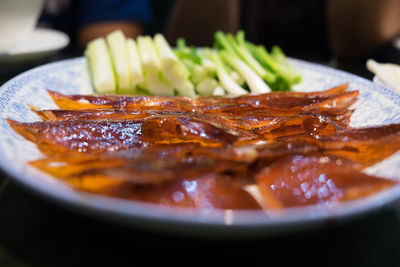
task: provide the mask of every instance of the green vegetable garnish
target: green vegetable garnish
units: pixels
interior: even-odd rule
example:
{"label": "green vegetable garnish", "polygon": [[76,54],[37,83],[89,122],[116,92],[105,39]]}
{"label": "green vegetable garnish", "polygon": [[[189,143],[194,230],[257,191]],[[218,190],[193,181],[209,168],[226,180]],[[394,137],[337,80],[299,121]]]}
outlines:
{"label": "green vegetable garnish", "polygon": [[274,91],[285,91],[301,81],[301,76],[292,66],[282,50],[277,46],[272,47],[270,54],[263,45],[256,45],[246,40],[244,31],[239,31],[234,35],[216,31],[213,48],[188,46],[184,38],[177,39],[175,49],[171,47],[162,34],[157,34],[153,37],[147,36],[140,36],[135,40],[125,37],[121,31],[116,31],[107,35],[106,39],[100,38],[89,43],[85,52],[93,86],[98,93],[146,94],[168,96],[179,95],[194,98],[200,95],[236,96],[246,94],[259,94]]}

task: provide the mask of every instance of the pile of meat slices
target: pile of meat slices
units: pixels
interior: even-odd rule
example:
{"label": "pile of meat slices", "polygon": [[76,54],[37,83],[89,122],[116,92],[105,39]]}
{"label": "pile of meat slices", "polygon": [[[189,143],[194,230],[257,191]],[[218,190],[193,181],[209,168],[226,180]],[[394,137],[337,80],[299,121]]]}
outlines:
{"label": "pile of meat slices", "polygon": [[242,96],[233,98],[202,97],[194,100],[182,97],[134,96],[108,95],[65,95],[49,90],[51,97],[60,109],[50,110],[31,109],[44,120],[27,123],[7,120],[10,126],[22,136],[36,144],[45,157],[29,163],[37,168],[63,181],[77,189],[108,196],[173,206],[203,209],[283,209],[289,207],[308,205],[334,206],[340,202],[364,197],[396,185],[395,181],[369,175],[363,172],[365,168],[379,162],[393,154],[400,148],[400,124],[363,128],[354,128],[349,125],[352,112],[351,105],[358,99],[359,91],[347,91],[347,83],[325,91],[308,93],[284,92]]}

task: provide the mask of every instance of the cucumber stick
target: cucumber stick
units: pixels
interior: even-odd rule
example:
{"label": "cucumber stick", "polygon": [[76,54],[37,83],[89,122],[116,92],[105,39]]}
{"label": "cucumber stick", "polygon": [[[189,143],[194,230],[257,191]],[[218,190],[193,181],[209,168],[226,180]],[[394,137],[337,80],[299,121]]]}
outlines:
{"label": "cucumber stick", "polygon": [[145,73],[145,83],[144,81],[145,86],[150,93],[154,95],[165,96],[172,96],[174,95],[174,91],[172,87],[163,79],[159,72],[151,72],[151,71]]}
{"label": "cucumber stick", "polygon": [[153,37],[156,50],[161,66],[161,71],[163,76],[169,83],[173,87],[178,91],[180,95],[192,98],[195,98],[196,94],[195,93],[193,84],[189,81],[189,72],[184,65],[178,58],[175,54],[163,35],[157,34]]}
{"label": "cucumber stick", "polygon": [[157,55],[155,49],[153,41],[151,37],[149,36],[139,36],[137,39],[137,44],[143,71],[146,72],[158,72],[161,70],[161,66]]}
{"label": "cucumber stick", "polygon": [[211,95],[214,91],[217,86],[218,86],[218,83],[214,78],[208,77],[204,79],[196,86],[196,91],[201,95]]}
{"label": "cucumber stick", "polygon": [[132,88],[135,88],[136,86],[144,81],[144,78],[141,65],[136,43],[133,39],[129,38],[127,40],[128,54],[128,58],[130,66],[131,78],[131,84]]}
{"label": "cucumber stick", "polygon": [[150,36],[141,36],[137,38],[137,45],[143,72],[144,80],[143,87],[149,91],[152,95],[170,96],[174,96],[174,89],[170,85],[164,78],[161,72],[161,64],[158,56],[156,50],[153,40]]}
{"label": "cucumber stick", "polygon": [[107,47],[105,40],[102,38],[97,38],[89,43],[85,52],[85,56],[87,60],[92,83],[96,92],[99,93],[116,93],[116,83],[110,56]]}
{"label": "cucumber stick", "polygon": [[113,64],[116,77],[117,87],[117,93],[131,93],[133,90],[131,83],[130,68],[128,58],[128,49],[126,39],[122,31],[118,30],[111,33],[106,36],[107,45],[108,45]]}

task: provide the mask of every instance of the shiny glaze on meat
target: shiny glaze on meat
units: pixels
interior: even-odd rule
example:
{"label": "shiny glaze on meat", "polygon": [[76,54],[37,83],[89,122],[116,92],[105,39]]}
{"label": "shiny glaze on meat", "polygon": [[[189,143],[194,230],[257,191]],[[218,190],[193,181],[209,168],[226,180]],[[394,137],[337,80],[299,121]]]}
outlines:
{"label": "shiny glaze on meat", "polygon": [[[302,93],[290,92],[249,95],[232,98],[203,97],[193,100],[183,97],[130,96],[112,95],[66,95],[48,91],[60,110],[41,110],[31,107],[44,121],[25,123],[10,120],[6,120],[14,130],[27,139],[37,144],[39,149],[48,157],[30,162],[31,165],[79,190],[108,196],[154,203],[170,206],[201,209],[274,209],[315,204],[330,207],[342,201],[357,199],[394,186],[397,182],[364,174],[363,169],[385,159],[400,149],[400,124],[361,128],[350,128],[351,106],[357,99],[359,91],[346,91],[347,83],[323,92]],[[262,203],[243,188],[256,184],[262,197]]]}
{"label": "shiny glaze on meat", "polygon": [[[334,132],[338,129],[342,129],[347,128],[350,120],[351,110],[343,109],[336,109],[332,110],[328,109],[315,110],[293,115],[273,115],[259,113],[252,115],[234,114],[230,115],[216,114],[187,113],[163,111],[141,111],[130,109],[93,109],[67,110],[57,109],[55,110],[36,110],[35,112],[43,119],[49,121],[77,121],[88,120],[92,121],[99,120],[133,120],[154,118],[158,117],[169,118],[174,118],[178,116],[197,120],[212,124],[222,128],[228,129],[232,128],[250,131],[261,134],[270,139],[279,136],[279,133],[284,132],[284,127],[293,134],[303,132],[324,134],[328,134]],[[266,136],[271,133],[271,137]]]}
{"label": "shiny glaze on meat", "polygon": [[256,176],[256,180],[261,194],[269,201],[271,209],[281,209],[285,207],[290,207],[315,204],[328,206],[336,204],[340,201],[356,199],[370,195],[392,186],[397,182],[365,174],[360,171],[360,166],[345,158],[323,155],[290,155],[275,162],[261,171]]}
{"label": "shiny glaze on meat", "polygon": [[184,162],[171,160],[156,161],[146,158],[131,159],[88,155],[78,156],[74,155],[70,157],[54,158],[48,158],[30,162],[33,166],[50,174],[79,190],[121,198],[136,200],[177,207],[208,209],[260,209],[259,204],[242,188],[246,180],[248,170],[246,165],[223,161],[215,161],[211,158],[205,158],[193,160],[188,159]]}
{"label": "shiny glaze on meat", "polygon": [[226,98],[204,97],[193,100],[185,97],[134,96],[114,95],[65,95],[53,91],[49,91],[50,96],[59,107],[63,109],[83,109],[106,108],[133,108],[141,110],[165,110],[177,112],[210,113],[219,113],[223,112],[232,114],[233,113],[251,111],[255,109],[266,110],[284,115],[288,112],[299,112],[315,108],[321,108],[348,107],[356,101],[358,95],[358,91],[343,91],[347,88],[347,84],[339,86],[340,90],[335,89],[317,93],[299,93],[295,92],[279,93],[272,93],[256,95],[247,95],[234,98]]}
{"label": "shiny glaze on meat", "polygon": [[216,147],[230,145],[242,138],[255,136],[253,133],[240,131],[232,129],[226,130],[204,122],[183,117],[174,117],[172,118],[158,117],[141,120],[137,120],[127,121],[123,120],[117,121],[108,120],[96,121],[42,121],[30,123],[20,123],[12,120],[8,120],[9,124],[18,132],[30,141],[37,143],[41,150],[47,153],[53,151],[57,152],[74,151],[89,153],[93,153],[134,149],[138,149],[142,147],[149,147],[153,144],[198,143],[205,147]]}

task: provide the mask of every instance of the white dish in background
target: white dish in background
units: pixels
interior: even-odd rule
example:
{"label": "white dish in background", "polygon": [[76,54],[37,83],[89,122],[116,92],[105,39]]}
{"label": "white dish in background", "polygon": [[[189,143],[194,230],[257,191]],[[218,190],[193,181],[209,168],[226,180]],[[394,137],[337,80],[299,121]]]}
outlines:
{"label": "white dish in background", "polygon": [[400,50],[400,37],[398,38],[396,38],[393,42],[394,47]]}
{"label": "white dish in background", "polygon": [[[26,105],[31,104],[42,109],[57,108],[45,90],[49,89],[68,94],[82,94],[93,93],[85,59],[79,58],[49,64],[28,71],[12,79],[0,88],[0,167],[16,181],[50,200],[64,205],[86,214],[95,215],[103,219],[111,220],[137,227],[144,227],[153,230],[201,237],[250,238],[268,235],[274,235],[289,231],[298,231],[307,227],[323,226],[368,214],[392,203],[400,198],[400,187],[397,186],[372,196],[355,201],[343,203],[334,209],[324,209],[313,207],[292,208],[277,213],[254,211],[222,211],[193,213],[189,211],[178,213],[154,204],[110,198],[77,191],[30,166],[25,162],[43,157],[35,145],[26,140],[11,129],[3,118],[8,118],[23,122],[40,120]],[[294,89],[298,91],[311,91],[327,89],[348,81],[350,89],[360,90],[360,100],[355,104],[355,111],[352,117],[351,125],[355,127],[395,123],[400,123],[400,95],[363,78],[341,71],[311,63],[291,59],[292,64],[302,73],[303,82]],[[400,178],[400,152],[367,170],[367,172],[390,178]]]}
{"label": "white dish in background", "polygon": [[7,50],[0,53],[0,65],[13,64],[11,65],[28,63],[45,58],[64,48],[69,44],[70,40],[67,34],[57,30],[42,28],[36,28],[23,42]]}
{"label": "white dish in background", "polygon": [[0,3],[0,52],[5,51],[19,43],[23,42],[32,32],[34,30],[42,10],[44,1],[42,0],[1,0]]}

